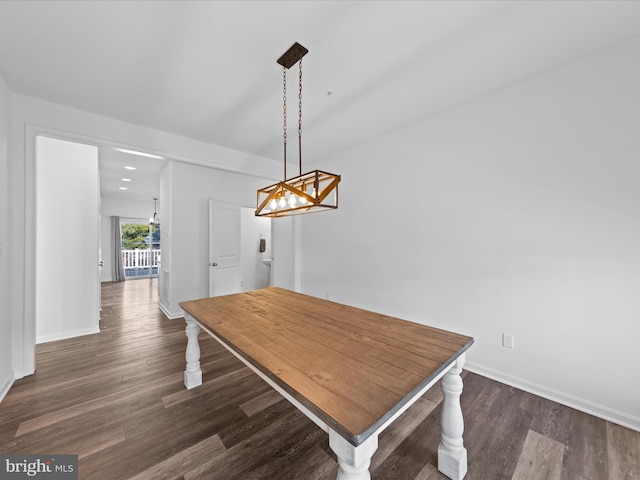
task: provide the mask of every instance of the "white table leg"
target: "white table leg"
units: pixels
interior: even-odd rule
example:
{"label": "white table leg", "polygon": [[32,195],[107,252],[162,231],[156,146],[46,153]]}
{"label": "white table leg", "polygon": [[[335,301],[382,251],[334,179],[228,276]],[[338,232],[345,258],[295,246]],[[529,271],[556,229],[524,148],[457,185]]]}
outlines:
{"label": "white table leg", "polygon": [[329,430],[329,444],[331,448],[337,455],[339,466],[337,480],[371,480],[369,469],[372,456],[378,447],[378,436],[375,434],[371,436],[364,442],[356,447],[351,444],[333,430]]}
{"label": "white table leg", "polygon": [[460,397],[463,387],[462,379],[460,375],[466,356],[462,354],[456,361],[453,366],[444,376],[441,383],[444,394],[441,422],[442,433],[438,451],[438,468],[441,473],[454,480],[462,480],[467,472],[467,451],[463,445],[463,437],[464,425],[462,412],[460,404]]}
{"label": "white table leg", "polygon": [[186,354],[186,369],[184,373],[184,383],[187,389],[193,388],[202,384],[202,371],[200,367],[200,349],[198,341],[198,336],[200,329],[199,324],[191,317],[185,313],[187,343]]}

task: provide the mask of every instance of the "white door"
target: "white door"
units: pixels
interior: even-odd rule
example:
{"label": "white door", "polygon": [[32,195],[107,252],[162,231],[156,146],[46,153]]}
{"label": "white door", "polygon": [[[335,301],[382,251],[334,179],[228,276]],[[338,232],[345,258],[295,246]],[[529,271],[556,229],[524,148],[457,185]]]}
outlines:
{"label": "white door", "polygon": [[240,291],[240,238],[241,226],[240,207],[238,206],[210,199],[209,206],[209,297],[236,293]]}

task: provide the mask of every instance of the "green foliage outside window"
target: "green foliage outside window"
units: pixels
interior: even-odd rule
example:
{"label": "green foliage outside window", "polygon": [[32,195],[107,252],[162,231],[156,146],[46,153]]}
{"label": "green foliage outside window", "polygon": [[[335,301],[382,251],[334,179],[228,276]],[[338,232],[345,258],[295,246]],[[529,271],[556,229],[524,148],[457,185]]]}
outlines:
{"label": "green foliage outside window", "polygon": [[[121,226],[122,238],[122,250],[149,249],[150,237],[149,225],[143,224],[124,224]],[[159,249],[159,226],[154,225],[152,228],[153,236],[152,234],[153,249]]]}

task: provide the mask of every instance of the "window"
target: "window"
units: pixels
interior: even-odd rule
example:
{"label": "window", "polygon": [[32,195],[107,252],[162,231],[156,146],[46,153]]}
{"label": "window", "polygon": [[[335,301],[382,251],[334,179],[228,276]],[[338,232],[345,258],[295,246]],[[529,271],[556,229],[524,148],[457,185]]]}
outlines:
{"label": "window", "polygon": [[121,227],[123,264],[126,278],[131,278],[157,276],[158,272],[158,262],[160,258],[160,225],[150,225],[146,223],[123,223]]}

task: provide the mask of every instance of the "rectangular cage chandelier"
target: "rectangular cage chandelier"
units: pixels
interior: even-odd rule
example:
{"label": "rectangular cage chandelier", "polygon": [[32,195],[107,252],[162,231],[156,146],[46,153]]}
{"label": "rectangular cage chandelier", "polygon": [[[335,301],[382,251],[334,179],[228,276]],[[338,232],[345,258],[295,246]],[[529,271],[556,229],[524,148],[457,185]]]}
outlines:
{"label": "rectangular cage chandelier", "polygon": [[[302,127],[302,58],[309,51],[304,47],[296,42],[276,62],[283,66],[283,130],[284,180],[264,188],[257,189],[257,201],[256,216],[275,217],[281,217],[334,209],[338,209],[338,186],[341,176],[319,170],[315,170],[302,174],[302,149],[301,145]],[[299,64],[298,121],[298,142],[299,176],[287,178],[287,136],[286,71],[297,63]]]}

